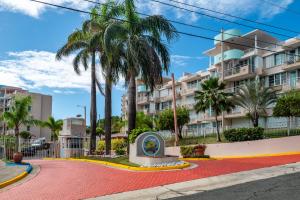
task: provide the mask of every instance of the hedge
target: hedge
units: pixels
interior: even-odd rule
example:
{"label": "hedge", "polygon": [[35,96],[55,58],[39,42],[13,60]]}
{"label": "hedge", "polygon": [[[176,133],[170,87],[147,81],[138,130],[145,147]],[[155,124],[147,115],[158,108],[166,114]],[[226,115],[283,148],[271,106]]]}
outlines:
{"label": "hedge", "polygon": [[259,140],[264,138],[263,132],[264,134],[264,129],[260,127],[256,127],[254,128],[244,128],[230,129],[223,132],[224,135],[227,140],[231,142],[244,141]]}
{"label": "hedge", "polygon": [[135,129],[134,129],[130,132],[129,137],[129,141],[130,143],[134,143],[136,138],[141,134],[145,132],[149,132],[151,130],[148,128],[137,128]]}

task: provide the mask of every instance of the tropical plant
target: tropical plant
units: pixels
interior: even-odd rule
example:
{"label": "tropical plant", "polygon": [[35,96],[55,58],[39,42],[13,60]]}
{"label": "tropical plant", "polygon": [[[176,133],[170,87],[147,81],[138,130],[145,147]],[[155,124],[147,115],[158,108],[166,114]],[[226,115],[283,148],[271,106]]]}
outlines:
{"label": "tropical plant", "polygon": [[136,12],[136,8],[133,0],[124,0],[124,20],[120,21],[117,21],[109,26],[105,35],[105,47],[108,52],[112,52],[112,44],[121,44],[124,48],[124,55],[126,59],[126,65],[123,71],[126,82],[128,86],[128,134],[136,127],[136,84],[135,80],[138,75],[153,92],[153,90],[156,84],[162,81],[162,72],[164,71],[168,72],[170,63],[170,58],[168,50],[162,39],[162,37],[166,38],[167,42],[169,42],[178,35],[174,26],[162,16],[157,15],[141,18]]}
{"label": "tropical plant", "polygon": [[153,120],[151,116],[147,115],[143,112],[138,112],[136,116],[136,128],[147,128],[152,129],[153,127]]}
{"label": "tropical plant", "polygon": [[51,130],[51,141],[55,141],[58,140],[59,132],[60,131],[62,130],[63,124],[63,120],[55,120],[54,117],[50,116],[47,121],[41,121],[40,124],[42,127],[47,128]]}
{"label": "tropical plant", "polygon": [[215,119],[216,126],[217,132],[217,141],[220,142],[221,140],[220,134],[219,127],[218,117],[222,112],[227,111],[229,112],[234,106],[230,100],[230,97],[233,95],[230,93],[224,92],[225,87],[225,83],[218,80],[220,79],[216,77],[212,77],[207,80],[204,81],[201,85],[202,90],[200,91],[196,91],[195,94],[195,99],[196,103],[195,105],[195,109],[197,113],[202,112],[206,112],[209,108],[213,111]]}
{"label": "tropical plant", "polygon": [[297,91],[292,91],[288,93],[281,96],[277,101],[276,105],[273,110],[273,115],[277,117],[288,117],[287,124],[288,129],[287,134],[289,137],[290,133],[291,117],[299,117],[300,115],[300,93]]}
{"label": "tropical plant", "polygon": [[129,141],[130,143],[134,143],[137,137],[141,134],[145,132],[147,132],[151,130],[147,128],[135,128],[137,129],[133,129],[129,135]]}
{"label": "tropical plant", "polygon": [[[120,133],[121,128],[125,125],[125,123],[122,119],[121,117],[117,116],[112,116],[111,119],[111,130],[112,134],[116,133]],[[100,119],[98,122],[98,127],[102,128],[104,130],[105,123],[105,119]]]}
{"label": "tropical plant", "polygon": [[69,35],[68,39],[65,45],[57,51],[56,58],[57,60],[61,60],[65,56],[69,56],[75,53],[76,54],[73,60],[73,67],[75,72],[79,75],[81,74],[80,65],[81,63],[86,71],[89,67],[88,63],[91,61],[91,96],[90,117],[91,137],[91,141],[90,150],[91,152],[95,151],[96,147],[96,122],[97,117],[96,98],[96,55],[98,48],[98,42],[93,38],[93,34],[89,28],[83,23],[82,29],[78,29]]}
{"label": "tropical plant", "polygon": [[[111,49],[110,53],[104,49],[103,41],[106,30],[108,26],[116,21],[115,18],[121,15],[123,10],[123,7],[111,0],[107,0],[106,3],[101,4],[101,6],[92,9],[92,13],[89,20],[84,23],[84,27],[86,27],[92,34],[92,40],[96,42],[98,46],[97,50],[99,54],[99,58],[101,63],[103,75],[105,78],[105,93],[102,92],[105,97],[105,120],[104,127],[106,144],[106,154],[110,153],[111,142],[112,122],[112,85],[118,81],[119,77],[120,69],[124,65],[123,52],[122,44],[112,42]],[[100,82],[97,82],[99,88],[101,88]],[[102,89],[99,90],[102,91]]]}
{"label": "tropical plant", "polygon": [[20,132],[20,137],[23,139],[30,139],[31,137],[31,133],[27,131],[24,131]]}
{"label": "tropical plant", "polygon": [[14,129],[15,139],[16,137],[15,147],[15,151],[20,151],[19,146],[19,140],[20,126],[22,125],[27,126],[32,125],[36,125],[37,121],[32,118],[34,117],[30,116],[29,109],[28,109],[31,104],[32,101],[30,96],[23,97],[21,96],[17,96],[12,99],[12,105],[9,110],[4,112],[1,117],[7,124],[8,128]]}
{"label": "tropical plant", "polygon": [[[157,128],[161,130],[170,130],[173,132],[175,132],[174,121],[174,116],[173,111],[172,109],[168,109],[163,111],[158,115],[157,126],[158,126]],[[177,122],[179,134],[179,139],[182,139],[182,130],[184,126],[185,125],[190,122],[189,111],[187,108],[183,107],[177,107],[176,110],[177,118]]]}
{"label": "tropical plant", "polygon": [[257,77],[255,81],[250,81],[239,87],[233,101],[236,105],[241,107],[245,109],[247,112],[247,116],[251,119],[253,126],[254,127],[258,127],[259,123],[259,118],[262,116],[266,115],[266,109],[271,105],[276,102],[277,97],[276,96],[276,90],[273,89],[269,87],[265,87],[263,83],[262,84],[258,78]]}

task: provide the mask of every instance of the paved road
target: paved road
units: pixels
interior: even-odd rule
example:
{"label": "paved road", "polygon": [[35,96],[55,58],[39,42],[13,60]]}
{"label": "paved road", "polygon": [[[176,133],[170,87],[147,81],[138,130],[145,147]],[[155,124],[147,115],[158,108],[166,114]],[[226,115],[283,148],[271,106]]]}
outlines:
{"label": "paved road", "polygon": [[31,163],[40,167],[40,172],[33,178],[6,191],[0,191],[0,200],[41,200],[69,200],[82,199],[130,191],[148,188],[191,180],[231,173],[280,165],[296,162],[300,162],[300,155],[293,155],[291,156],[268,157],[262,158],[240,159],[210,160],[211,161],[195,161],[198,166],[192,169],[160,172],[135,172],[122,170],[111,168],[97,164],[72,161],[67,161],[57,160],[53,161],[47,160],[40,160],[30,161]]}
{"label": "paved road", "polygon": [[257,181],[247,183],[233,186],[225,188],[204,192],[188,196],[169,199],[172,200],[221,200],[219,199],[226,200],[300,200],[300,173],[295,173],[293,174],[285,175],[273,178]]}

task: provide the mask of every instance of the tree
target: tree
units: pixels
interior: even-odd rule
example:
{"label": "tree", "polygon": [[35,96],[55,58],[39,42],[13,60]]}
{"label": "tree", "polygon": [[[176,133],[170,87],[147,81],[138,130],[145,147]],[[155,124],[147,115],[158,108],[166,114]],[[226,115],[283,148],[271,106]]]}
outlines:
{"label": "tree", "polygon": [[96,98],[96,54],[98,45],[98,41],[94,40],[93,36],[89,28],[83,24],[82,29],[78,29],[69,35],[67,42],[62,48],[57,51],[56,58],[57,60],[61,60],[65,56],[69,56],[76,52],[76,55],[73,60],[73,67],[75,72],[80,76],[80,65],[81,63],[86,71],[89,67],[88,64],[91,60],[91,90],[90,117],[91,135],[91,139],[90,152],[94,152],[96,148],[96,121],[97,117]]}
{"label": "tree", "polygon": [[273,110],[273,115],[277,117],[286,117],[288,118],[287,123],[288,131],[287,133],[289,137],[290,133],[290,129],[291,119],[293,117],[299,117],[300,115],[300,93],[296,91],[292,91],[288,93],[281,96],[277,101],[276,105]]}
{"label": "tree", "polygon": [[[105,121],[104,126],[106,145],[106,155],[110,154],[111,145],[112,119],[112,85],[118,81],[119,77],[120,69],[123,66],[124,62],[122,58],[123,51],[122,44],[111,42],[110,51],[106,51],[104,47],[104,43],[103,39],[106,32],[107,27],[116,20],[112,18],[115,18],[122,14],[123,8],[121,5],[115,3],[114,1],[109,0],[99,6],[93,9],[89,20],[84,23],[84,27],[88,28],[89,31],[93,33],[92,40],[97,42],[98,46],[97,50],[100,56],[100,60],[102,68],[103,75],[105,78],[105,93],[103,94],[105,97]],[[99,81],[98,83],[98,87],[101,88]]]}
{"label": "tree", "polygon": [[105,36],[105,45],[107,50],[110,51],[112,41],[123,45],[125,51],[126,65],[123,71],[126,82],[128,86],[128,134],[136,127],[136,84],[135,80],[138,75],[152,91],[157,83],[162,82],[162,71],[168,72],[170,63],[170,58],[168,50],[162,39],[162,37],[166,38],[167,42],[169,42],[178,35],[174,26],[162,16],[157,15],[141,18],[136,12],[136,8],[134,4],[134,0],[124,0],[124,21],[118,21],[110,25],[107,30]]}
{"label": "tree", "polygon": [[152,117],[144,114],[144,112],[138,112],[136,118],[136,128],[148,128],[150,129],[154,128],[153,125],[153,121]]}
{"label": "tree", "polygon": [[221,140],[219,128],[218,117],[223,111],[230,111],[234,106],[230,100],[231,95],[233,94],[224,92],[225,87],[225,83],[219,81],[219,78],[212,77],[209,79],[204,81],[201,85],[202,90],[200,91],[196,91],[195,94],[195,99],[196,103],[195,105],[195,109],[197,113],[201,112],[205,112],[209,109],[212,109],[214,113],[215,120],[217,132],[217,141],[220,142]]}
{"label": "tree", "polygon": [[233,100],[236,105],[241,107],[245,109],[247,111],[247,115],[251,120],[254,127],[258,127],[259,123],[259,120],[260,116],[266,115],[266,108],[276,102],[277,97],[276,96],[276,91],[269,87],[265,87],[264,84],[261,83],[258,78],[254,81],[251,81],[242,86],[238,88],[237,92]]}
{"label": "tree", "polygon": [[[157,124],[159,129],[162,130],[170,130],[173,132],[175,132],[174,121],[173,109],[168,109],[161,112],[158,117]],[[176,111],[177,115],[177,123],[179,131],[179,138],[182,139],[182,130],[184,126],[185,125],[190,122],[189,111],[187,108],[183,107],[177,107]]]}
{"label": "tree", "polygon": [[[117,116],[112,116],[111,119],[111,131],[113,134],[116,133],[120,133],[121,128],[125,125],[125,124],[121,117]],[[98,127],[99,127],[104,130],[105,124],[105,119],[100,119],[98,122]]]}
{"label": "tree", "polygon": [[51,130],[51,141],[55,141],[58,140],[59,132],[60,131],[62,130],[63,124],[63,120],[55,120],[54,117],[50,116],[47,121],[42,121],[41,120],[40,125],[43,127],[47,128]]}
{"label": "tree", "polygon": [[15,139],[16,137],[15,146],[15,151],[20,151],[19,146],[19,140],[20,126],[22,125],[26,126],[31,125],[36,125],[36,120],[33,119],[29,114],[29,106],[31,106],[31,101],[32,101],[30,96],[22,97],[23,96],[19,96],[12,99],[13,104],[12,105],[9,110],[10,111],[5,111],[1,117],[7,124],[9,128],[14,129]]}

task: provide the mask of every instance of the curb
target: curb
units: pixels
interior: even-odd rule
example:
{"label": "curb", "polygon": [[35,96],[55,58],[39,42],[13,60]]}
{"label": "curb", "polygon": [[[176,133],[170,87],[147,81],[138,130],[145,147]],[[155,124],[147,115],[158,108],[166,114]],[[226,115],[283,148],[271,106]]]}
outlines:
{"label": "curb", "polygon": [[76,159],[72,158],[64,159],[60,158],[56,159],[52,158],[43,158],[46,160],[66,160],[73,161],[86,162],[99,164],[103,165],[117,168],[122,169],[130,170],[135,171],[159,171],[168,170],[183,169],[189,167],[190,167],[190,163],[185,162],[181,165],[175,166],[155,167],[138,167],[128,166],[126,165],[109,162],[97,160],[83,159]]}
{"label": "curb", "polygon": [[0,189],[1,189],[18,181],[22,179],[28,175],[32,170],[32,165],[29,163],[23,163],[21,164],[15,164],[18,165],[27,165],[27,167],[24,172],[23,172],[15,177],[0,183]]}
{"label": "curb", "polygon": [[285,153],[269,154],[261,154],[253,155],[237,156],[227,156],[213,157],[212,159],[218,160],[223,159],[234,159],[249,158],[253,158],[268,157],[285,156],[296,155],[300,155],[300,152],[285,152]]}

